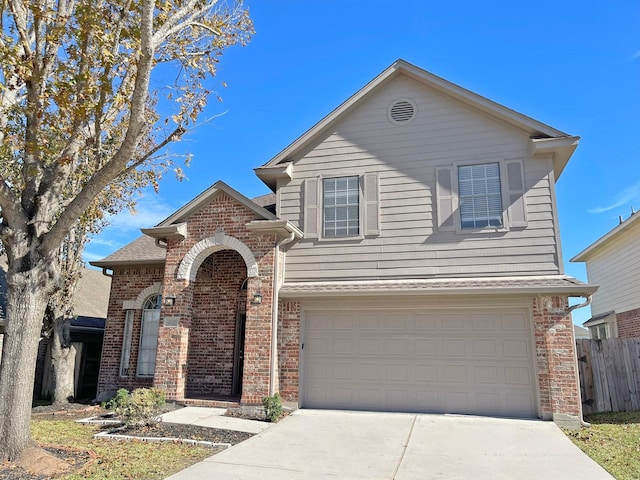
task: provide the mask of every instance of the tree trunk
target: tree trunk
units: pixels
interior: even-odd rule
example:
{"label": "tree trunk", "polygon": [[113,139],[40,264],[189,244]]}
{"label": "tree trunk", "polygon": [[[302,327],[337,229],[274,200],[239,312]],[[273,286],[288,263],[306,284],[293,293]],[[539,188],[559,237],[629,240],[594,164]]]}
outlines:
{"label": "tree trunk", "polygon": [[[7,302],[6,323],[0,371],[0,410],[3,414],[0,418],[0,460],[16,460],[31,442],[30,429],[30,422],[34,383],[34,375],[41,329],[49,292],[45,289],[46,267],[42,265],[33,267],[25,272],[15,272],[11,267],[7,273],[8,295]],[[50,284],[53,279],[47,279]]]}
{"label": "tree trunk", "polygon": [[56,313],[56,317],[53,323],[53,331],[51,347],[51,358],[53,370],[53,402],[56,404],[64,404],[72,401],[75,397],[74,381],[76,349],[72,345],[69,328],[70,326],[70,319],[66,318],[61,314]]}

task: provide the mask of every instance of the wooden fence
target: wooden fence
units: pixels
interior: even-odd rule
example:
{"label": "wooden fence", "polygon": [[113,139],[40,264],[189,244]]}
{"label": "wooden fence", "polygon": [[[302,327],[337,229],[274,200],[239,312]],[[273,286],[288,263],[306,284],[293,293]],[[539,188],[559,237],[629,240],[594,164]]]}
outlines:
{"label": "wooden fence", "polygon": [[581,393],[583,404],[583,412],[586,414],[599,412],[640,410],[640,338],[615,338],[602,340],[580,339],[576,340],[576,349],[578,360]]}

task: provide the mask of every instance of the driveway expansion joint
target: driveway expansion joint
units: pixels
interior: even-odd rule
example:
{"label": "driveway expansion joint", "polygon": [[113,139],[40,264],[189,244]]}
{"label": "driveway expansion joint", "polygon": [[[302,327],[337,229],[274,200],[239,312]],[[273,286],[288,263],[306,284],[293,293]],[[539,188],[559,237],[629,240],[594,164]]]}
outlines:
{"label": "driveway expansion joint", "polygon": [[401,465],[403,460],[411,438],[417,419],[417,415],[414,415],[408,435],[404,443],[400,457],[391,477],[392,480],[395,480],[398,471]]}

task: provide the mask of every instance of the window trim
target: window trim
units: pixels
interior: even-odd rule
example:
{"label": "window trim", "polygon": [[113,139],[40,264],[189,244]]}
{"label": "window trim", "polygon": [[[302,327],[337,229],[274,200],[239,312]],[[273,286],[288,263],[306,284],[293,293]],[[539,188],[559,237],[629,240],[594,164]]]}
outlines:
{"label": "window trim", "polygon": [[[434,218],[434,230],[442,232],[450,231],[460,235],[469,235],[493,233],[505,233],[514,229],[527,228],[526,184],[523,158],[484,157],[457,161],[452,164],[438,166],[434,168],[436,204],[436,214]],[[500,172],[503,226],[497,227],[462,228],[459,201],[458,168],[462,166],[482,165],[482,164],[498,163]],[[520,188],[516,189],[510,184],[507,174],[507,167],[511,164],[518,164],[520,172]],[[439,179],[441,172],[450,175],[451,179],[450,191],[448,193],[441,185]],[[446,223],[447,219],[442,217],[446,212],[443,205],[447,205],[452,211],[453,225]],[[521,209],[519,213],[521,219],[516,221],[513,209],[517,207]],[[520,196],[518,206],[512,201]]]}
{"label": "window trim", "polygon": [[[380,183],[380,171],[364,172],[360,170],[347,170],[335,175],[321,174],[302,180],[302,223],[305,239],[312,239],[319,242],[358,242],[366,238],[377,237],[381,234]],[[323,188],[325,179],[342,178],[347,177],[358,177],[359,235],[341,236],[324,236],[324,197]]]}

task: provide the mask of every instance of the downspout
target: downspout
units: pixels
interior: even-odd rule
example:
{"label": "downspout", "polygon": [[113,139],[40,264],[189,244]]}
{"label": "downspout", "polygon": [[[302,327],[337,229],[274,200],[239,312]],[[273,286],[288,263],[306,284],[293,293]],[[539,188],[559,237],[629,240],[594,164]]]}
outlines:
{"label": "downspout", "polygon": [[[583,413],[581,393],[580,385],[578,385],[579,411],[579,418],[580,426],[588,428],[591,427],[591,424],[585,421],[583,417]],[[590,295],[581,297],[586,299],[585,302],[571,306],[565,311],[565,316],[569,314],[576,309],[585,307],[591,304],[592,298],[593,296]],[[579,381],[579,367],[577,355],[577,352],[575,352],[575,336],[572,331],[572,335],[574,339],[573,344],[574,348],[575,366],[576,371]]]}
{"label": "downspout", "polygon": [[295,233],[291,232],[289,237],[288,237],[275,243],[274,251],[273,286],[272,301],[272,318],[271,351],[270,368],[269,391],[269,395],[272,396],[275,394],[275,386],[277,362],[277,344],[278,338],[277,334],[278,320],[278,297],[280,285],[279,284],[279,259],[280,247],[292,242],[295,238]]}

